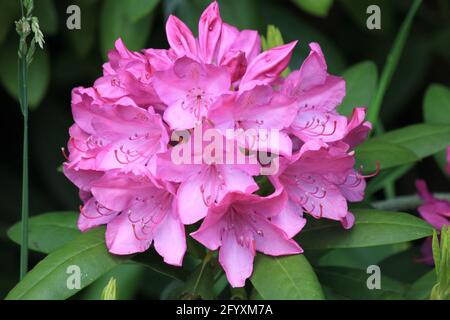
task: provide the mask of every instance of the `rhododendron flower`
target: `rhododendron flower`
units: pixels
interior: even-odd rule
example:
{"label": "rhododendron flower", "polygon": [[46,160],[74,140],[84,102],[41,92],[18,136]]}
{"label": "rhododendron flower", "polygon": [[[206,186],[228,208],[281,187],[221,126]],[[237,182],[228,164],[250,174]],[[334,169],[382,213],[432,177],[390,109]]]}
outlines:
{"label": "rhododendron flower", "polygon": [[123,255],[146,251],[154,240],[155,248],[160,255],[164,257],[165,262],[175,265],[181,265],[186,248],[184,227],[178,218],[174,199],[175,189],[172,185],[165,183],[161,185],[145,176],[137,176],[114,171],[110,171],[99,179],[91,183],[90,190],[92,196],[82,208],[78,224],[79,228],[83,231],[101,224],[107,224],[106,235],[106,243],[110,252]]}
{"label": "rhododendron flower", "polygon": [[[253,267],[253,261],[257,251],[274,256],[300,253],[304,251],[300,247],[291,237],[301,230],[306,221],[299,215],[280,212],[280,208],[285,207],[286,197],[278,194],[265,198],[250,194],[232,192],[228,194],[219,205],[209,209],[208,214],[200,228],[191,236],[211,250],[219,249],[219,261],[226,273],[228,280],[233,287],[243,287],[246,279],[251,275]],[[289,231],[283,229],[286,225]]]}
{"label": "rhododendron flower", "polygon": [[[256,30],[239,30],[222,21],[217,2],[212,2],[200,17],[197,39],[182,21],[174,16],[169,17],[166,26],[169,49],[148,48],[138,52],[129,51],[119,38],[103,67],[103,75],[89,88],[75,88],[72,92],[72,112],[75,123],[69,129],[68,156],[63,168],[65,174],[80,190],[81,205],[78,227],[82,232],[106,224],[106,245],[112,254],[127,255],[145,251],[153,245],[166,263],[181,267],[186,248],[184,225],[198,223],[202,226],[190,235],[210,250],[219,250],[218,258],[232,287],[243,286],[252,272],[256,251],[273,256],[298,254],[303,251],[293,238],[305,226],[304,211],[316,218],[326,218],[340,221],[346,229],[355,223],[346,203],[364,199],[365,177],[355,169],[354,148],[365,140],[372,125],[365,121],[365,108],[357,107],[349,118],[335,111],[345,96],[345,81],[341,78],[328,74],[324,56],[318,43],[310,43],[311,52],[299,69],[284,78],[296,41],[261,52],[261,40]],[[260,196],[270,181],[275,189],[266,197]],[[260,175],[269,175],[269,180],[261,184]]]}
{"label": "rhododendron flower", "polygon": [[352,214],[348,210],[347,201],[361,201],[364,196],[365,182],[363,177],[353,169],[354,163],[354,157],[342,149],[334,147],[328,149],[324,148],[320,148],[316,150],[308,150],[303,153],[299,152],[289,160],[284,161],[281,167],[281,171],[279,175],[272,177],[274,184],[283,186],[289,197],[289,206],[293,208],[298,212],[304,211],[316,218],[326,218],[341,221],[345,228],[350,228],[353,224],[354,219]]}
{"label": "rhododendron flower", "polygon": [[[416,187],[420,196],[424,202],[421,206],[419,206],[418,210],[422,218],[433,226],[436,230],[441,230],[444,225],[450,225],[450,202],[446,200],[440,199],[435,198],[428,190],[425,180],[416,180]],[[431,246],[432,241],[432,237],[428,237],[422,246],[422,253],[424,261],[429,264],[433,264],[433,258]]]}
{"label": "rhododendron flower", "polygon": [[167,151],[168,135],[160,117],[150,106],[148,109],[140,108],[129,97],[122,98],[113,104],[103,101],[97,96],[95,91],[90,89],[76,88],[72,94],[72,111],[75,122],[70,131],[69,152],[69,167],[76,169],[93,170],[102,170],[121,169],[125,171],[133,171],[137,173],[147,173],[155,154]]}

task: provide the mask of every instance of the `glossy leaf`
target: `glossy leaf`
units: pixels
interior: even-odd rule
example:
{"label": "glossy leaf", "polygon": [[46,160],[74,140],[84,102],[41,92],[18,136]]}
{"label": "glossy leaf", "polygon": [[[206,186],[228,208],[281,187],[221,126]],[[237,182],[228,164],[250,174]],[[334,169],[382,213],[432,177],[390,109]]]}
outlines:
{"label": "glossy leaf", "polygon": [[214,298],[214,277],[212,269],[210,263],[201,263],[187,279],[184,285],[180,289],[178,295],[183,299],[191,300],[196,299],[210,300]]}
{"label": "glossy leaf", "polygon": [[[426,123],[433,124],[441,124],[450,125],[450,90],[448,87],[438,84],[432,84],[427,90],[425,94],[423,108],[424,119]],[[439,165],[442,170],[446,173],[446,166],[447,162],[446,155],[446,150],[442,150],[434,156]],[[450,146],[450,142],[448,142],[449,147]]]}
{"label": "glossy leaf", "polygon": [[379,142],[396,144],[406,148],[412,151],[421,159],[434,154],[446,148],[450,140],[450,125],[415,124],[413,125],[394,130],[372,139],[371,142]]}
{"label": "glossy leaf", "polygon": [[380,275],[380,289],[369,289],[367,285],[367,279],[370,277],[371,273],[367,273],[366,270],[352,268],[336,267],[321,267],[316,269],[320,281],[323,285],[332,289],[338,295],[346,298],[355,299],[402,299],[405,291],[405,286],[401,283],[384,276],[382,271]]}
{"label": "glossy leaf", "polygon": [[431,235],[433,230],[432,226],[420,219],[412,215],[406,213],[398,212],[383,211],[371,209],[357,209],[352,211],[356,218],[354,226],[349,230],[345,230],[339,222],[321,219],[319,220],[311,220],[296,238],[301,246],[306,250],[312,249],[353,248],[375,246],[405,242],[423,238]]}
{"label": "glossy leaf", "polygon": [[430,294],[433,287],[436,283],[437,279],[435,271],[431,270],[414,282],[408,290],[406,294],[406,299],[419,300],[425,300],[430,298]]}
{"label": "glossy leaf", "polygon": [[315,300],[324,298],[321,286],[311,266],[303,254],[280,257],[272,257],[263,255],[259,255],[255,258],[253,275],[250,279],[261,298],[266,300],[271,299],[289,300],[300,299]]}
{"label": "glossy leaf", "polygon": [[373,172],[376,168],[376,164],[378,161],[381,169],[386,169],[406,164],[412,163],[420,159],[410,150],[400,145],[393,144],[386,142],[379,142],[371,139],[356,148],[356,162],[358,167],[362,165],[364,172]]}
{"label": "glossy leaf", "polygon": [[[64,245],[39,262],[9,293],[6,298],[10,300],[59,299],[66,299],[73,295],[121,263],[127,260],[127,257],[113,255],[108,252],[104,240],[105,228],[99,228],[82,234],[72,241]],[[72,284],[70,276],[75,276],[78,269],[80,272],[80,288],[70,286]]]}
{"label": "glossy leaf", "polygon": [[[78,217],[78,213],[72,212],[51,212],[29,218],[29,249],[44,253],[49,253],[71,241],[82,233],[77,229],[76,224]],[[21,223],[17,223],[8,230],[8,236],[15,242],[20,244],[21,240]]]}
{"label": "glossy leaf", "polygon": [[345,115],[350,116],[355,107],[367,107],[369,106],[377,84],[378,74],[376,65],[371,61],[364,61],[353,66],[346,70],[342,75],[346,82],[346,95],[342,103],[338,108],[338,112]]}

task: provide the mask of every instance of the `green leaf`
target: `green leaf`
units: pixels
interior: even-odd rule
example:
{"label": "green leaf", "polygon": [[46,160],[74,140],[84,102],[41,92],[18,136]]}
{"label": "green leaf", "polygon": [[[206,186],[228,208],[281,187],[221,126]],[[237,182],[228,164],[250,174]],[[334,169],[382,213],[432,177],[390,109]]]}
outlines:
{"label": "green leaf", "polygon": [[96,37],[98,26],[98,9],[96,5],[94,5],[93,1],[87,0],[78,0],[77,5],[79,6],[82,13],[82,25],[81,29],[77,30],[72,30],[64,29],[64,36],[67,37],[71,49],[75,51],[80,57],[85,57],[95,44]]}
{"label": "green leaf", "polygon": [[405,242],[426,237],[431,235],[433,231],[432,227],[421,219],[406,213],[398,212],[382,211],[371,209],[357,209],[352,211],[355,216],[355,223],[351,230],[345,230],[339,222],[328,220],[311,220],[296,238],[301,246],[305,249],[323,249],[346,248],[368,247]]}
{"label": "green leaf", "polygon": [[351,248],[327,250],[327,252],[322,256],[319,259],[316,263],[313,263],[314,266],[327,267],[344,267],[361,269],[365,269],[367,266],[377,264],[386,258],[393,255],[406,250],[410,247],[410,243],[406,242],[407,243],[400,243],[381,246],[358,248]]}
{"label": "green leaf", "polygon": [[343,71],[345,67],[345,59],[338,46],[334,43],[333,39],[329,38],[303,19],[299,19],[297,12],[289,7],[284,5],[282,1],[261,1],[257,3],[263,19],[264,25],[271,24],[277,26],[280,30],[286,43],[296,40],[300,43],[294,49],[290,65],[291,69],[297,69],[302,61],[306,58],[310,50],[309,46],[300,44],[306,44],[312,42],[319,42],[326,57],[329,73],[339,73]]}
{"label": "green leaf", "polygon": [[367,280],[371,274],[361,269],[338,267],[321,267],[316,269],[317,274],[322,285],[332,289],[332,291],[340,296],[352,299],[364,300],[371,299],[400,299],[403,297],[405,290],[405,286],[399,282],[384,276],[381,269],[380,279],[381,289],[372,289],[372,290],[367,287]]}
{"label": "green leaf", "polygon": [[423,108],[424,118],[426,122],[433,124],[450,124],[450,89],[445,86],[438,84],[433,84],[428,87],[425,94]]}
{"label": "green leaf", "polygon": [[450,125],[415,124],[413,125],[394,130],[387,133],[371,139],[372,142],[390,143],[399,145],[412,151],[421,159],[434,154],[446,148],[450,140]]}
{"label": "green leaf", "polygon": [[437,280],[436,274],[433,269],[414,282],[408,290],[406,294],[406,299],[417,300],[424,300],[429,299],[431,291]]}
{"label": "green leaf", "polygon": [[139,50],[143,48],[150,33],[151,27],[153,20],[153,15],[149,14],[136,21],[132,20],[129,15],[129,3],[121,0],[106,0],[103,4],[100,15],[100,38],[102,54],[106,59],[107,55],[107,52],[114,47],[114,42],[119,38],[121,38],[130,50]]}
{"label": "green leaf", "polygon": [[58,29],[58,13],[53,0],[40,0],[34,1],[35,7],[33,13],[34,16],[38,17],[40,27],[44,35],[52,35],[57,33]]}
{"label": "green leaf", "polygon": [[[81,234],[75,225],[78,218],[78,214],[74,212],[51,212],[29,218],[29,249],[44,253],[49,253],[71,241]],[[21,240],[21,223],[17,223],[8,230],[8,236],[16,243],[20,244]]]}
{"label": "green leaf", "polygon": [[187,300],[194,300],[198,299],[209,300],[214,299],[214,277],[212,269],[210,263],[206,262],[201,263],[187,279],[184,285],[180,288],[179,295],[182,299]]}
{"label": "green leaf", "polygon": [[[105,228],[98,228],[82,234],[72,241],[64,245],[39,262],[8,294],[6,299],[13,300],[29,300],[40,299],[44,300],[65,299],[73,295],[85,287],[116,266],[126,261],[127,257],[111,255],[106,248],[104,238]],[[80,289],[75,288],[71,289],[69,276],[74,275],[70,268],[72,266],[79,267],[81,279],[80,284]]]}
{"label": "green leaf", "polygon": [[411,163],[418,161],[419,159],[412,151],[402,146],[385,142],[380,142],[370,139],[356,148],[356,166],[362,166],[364,172],[372,172],[376,170],[376,163],[378,162],[381,169],[385,169]]}
{"label": "green leaf", "polygon": [[[424,119],[426,123],[433,124],[443,124],[450,125],[450,90],[448,87],[438,84],[431,84],[428,88],[425,94],[423,108]],[[446,174],[446,167],[447,163],[446,154],[446,150],[443,150],[435,155],[435,159],[438,163],[442,171]]]}
{"label": "green leaf", "polygon": [[321,17],[326,17],[333,3],[333,0],[292,0],[299,8],[313,15]]}
{"label": "green leaf", "polygon": [[439,275],[439,271],[441,260],[441,254],[439,246],[439,241],[438,236],[436,230],[433,230],[432,243],[432,253],[433,259],[435,266],[435,271],[436,275]]}
{"label": "green leaf", "polygon": [[20,9],[19,11],[19,6],[17,1],[1,1],[0,4],[0,45],[4,41],[9,31],[14,25],[14,21],[19,15]]}
{"label": "green leaf", "polygon": [[305,257],[301,255],[296,255],[280,257],[271,257],[264,255],[258,255],[255,260],[253,274],[250,280],[261,298],[266,300],[271,299],[289,300],[300,299],[315,300],[324,298],[321,286],[311,266]]}
{"label": "green leaf", "polygon": [[367,118],[370,122],[375,123],[377,122],[385,93],[389,85],[396,68],[399,61],[408,36],[414,18],[417,11],[421,4],[421,0],[415,0],[411,6],[405,19],[395,39],[392,47],[387,58],[386,63],[381,74],[380,80],[374,97],[368,110]]}
{"label": "green leaf", "polygon": [[365,61],[354,65],[345,71],[342,75],[346,82],[346,95],[342,103],[338,108],[338,112],[347,116],[350,116],[355,107],[367,107],[369,106],[377,84],[378,74],[376,65],[371,61]]}
{"label": "green leaf", "polygon": [[[171,266],[163,262],[161,257],[152,249],[152,250],[137,255],[133,257],[133,261],[138,263],[151,269],[151,270],[170,278],[183,281],[186,280],[186,276],[185,272],[182,268],[174,267],[176,266]],[[189,257],[185,257],[184,263],[186,263],[186,259]]]}
{"label": "green leaf", "polygon": [[382,171],[376,176],[369,181],[365,190],[365,194],[366,198],[371,196],[376,192],[382,189],[388,185],[393,183],[407,173],[413,166],[412,164],[403,165],[398,167]]}
{"label": "green leaf", "polygon": [[[390,0],[356,0],[358,1],[350,0],[339,0],[338,3],[361,30],[371,34],[372,37],[376,31],[375,35],[386,33],[388,33],[392,31],[393,22],[395,21],[393,16],[394,12],[393,8],[395,4]],[[380,7],[381,15],[382,28],[378,30],[372,30],[368,29],[366,24],[368,16],[367,9],[371,5],[376,5]]]}
{"label": "green leaf", "polygon": [[129,0],[127,4],[128,14],[129,17],[132,22],[136,22],[142,18],[153,12],[154,8],[155,9],[159,2],[159,0]]}
{"label": "green leaf", "polygon": [[101,299],[104,300],[117,300],[117,282],[115,278],[113,277],[111,277],[109,281],[103,290],[101,295]]}
{"label": "green leaf", "polygon": [[88,287],[81,293],[81,298],[84,300],[97,300],[101,297],[102,291],[107,285],[109,280],[112,278],[116,279],[117,291],[117,299],[122,300],[133,299],[140,286],[142,285],[142,277],[147,271],[143,265],[126,262],[118,265],[98,279]]}
{"label": "green leaf", "polygon": [[[40,50],[40,49],[35,52],[33,60],[28,70],[28,98],[30,109],[36,108],[43,99],[48,87],[50,78],[50,68],[48,55],[45,50]],[[18,100],[18,80],[17,49],[14,42],[13,45],[8,45],[2,48],[0,52],[0,79],[7,92]]]}
{"label": "green leaf", "polygon": [[262,50],[265,51],[275,47],[280,46],[284,44],[284,41],[281,33],[279,29],[276,27],[272,25],[268,25],[267,27],[267,31],[265,37],[263,34],[261,37],[261,42]]}

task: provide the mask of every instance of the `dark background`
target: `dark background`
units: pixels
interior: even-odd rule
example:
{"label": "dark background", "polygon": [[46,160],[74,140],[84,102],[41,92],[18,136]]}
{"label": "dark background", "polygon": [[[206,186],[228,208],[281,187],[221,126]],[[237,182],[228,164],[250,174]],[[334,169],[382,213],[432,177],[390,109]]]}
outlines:
{"label": "dark background", "polygon": [[[70,99],[71,89],[76,86],[90,86],[101,73],[101,66],[105,59],[105,45],[101,46],[103,34],[110,32],[110,38],[115,37],[115,31],[102,24],[102,10],[108,0],[60,1],[36,0],[36,14],[40,19],[45,38],[45,57],[36,58],[30,71],[36,85],[44,88],[35,100],[30,115],[30,214],[34,215],[45,212],[63,210],[76,210],[79,204],[77,191],[57,169],[64,160],[60,150],[66,144],[68,137],[68,128],[71,124]],[[308,51],[307,42],[317,41],[322,45],[331,73],[340,74],[349,66],[365,60],[373,60],[377,65],[380,73],[390,47],[411,3],[403,0],[389,1],[335,0],[327,17],[318,17],[306,12],[295,5],[293,1],[259,0],[219,0],[224,21],[239,27],[256,29],[265,34],[266,24],[273,24],[281,29],[285,41],[298,39],[299,43],[293,58],[291,68],[297,68]],[[424,92],[431,83],[449,85],[450,59],[450,2],[445,0],[430,0],[424,2],[418,12],[400,62],[385,98],[381,113],[383,125],[388,130],[423,121],[422,116],[422,105]],[[16,59],[17,37],[12,22],[18,18],[18,7],[13,0],[0,0],[0,102],[0,134],[2,145],[0,164],[0,299],[4,296],[19,279],[19,247],[6,238],[6,229],[20,219],[22,132],[22,117],[17,100],[8,89],[16,83],[11,72],[16,72]],[[164,27],[167,15],[173,11],[196,32],[196,22],[207,1],[187,0],[183,1],[161,0],[151,15],[151,28],[144,47],[167,48]],[[399,195],[415,193],[414,179],[425,178],[433,191],[440,192],[448,191],[448,179],[441,172],[433,158],[428,158],[417,165],[396,183],[396,191]],[[379,4],[383,20],[381,30],[368,30],[365,24],[367,16],[365,9],[370,4]],[[81,7],[82,31],[68,30],[66,26],[66,7],[74,3]],[[154,297],[155,293],[148,290],[140,290],[137,296]],[[40,254],[32,253],[30,261],[32,265],[42,258]],[[380,192],[376,196],[381,199],[384,194]]]}

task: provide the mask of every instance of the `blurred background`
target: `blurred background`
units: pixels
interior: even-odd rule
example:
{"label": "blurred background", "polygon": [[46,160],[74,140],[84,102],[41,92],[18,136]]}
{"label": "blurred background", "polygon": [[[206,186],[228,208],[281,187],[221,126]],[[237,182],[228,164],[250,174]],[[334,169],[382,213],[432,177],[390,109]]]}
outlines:
{"label": "blurred background", "polygon": [[[90,86],[102,71],[101,67],[116,38],[122,37],[129,49],[137,50],[150,47],[168,48],[165,33],[165,21],[169,14],[177,14],[196,34],[198,17],[210,1],[204,0],[35,0],[34,15],[38,17],[45,36],[45,50],[38,50],[29,71],[30,121],[30,214],[34,215],[48,211],[77,210],[79,204],[77,191],[58,170],[64,160],[60,150],[68,140],[68,129],[71,124],[70,93],[74,86]],[[331,73],[341,74],[349,67],[361,61],[371,60],[376,64],[380,73],[390,47],[411,3],[405,0],[388,1],[364,0],[284,0],[219,0],[222,17],[225,21],[242,29],[247,28],[256,29],[265,34],[267,25],[272,24],[279,28],[286,42],[298,38],[299,42],[290,67],[297,69],[308,52],[308,42],[317,41],[322,47]],[[18,1],[0,0],[0,117],[0,133],[3,143],[0,161],[0,298],[4,297],[19,279],[19,247],[6,238],[6,230],[20,219],[22,129],[22,117],[17,99],[17,57],[18,39],[13,22],[19,18]],[[432,83],[450,85],[450,0],[426,0],[422,5],[416,17],[403,54],[382,106],[382,122],[386,131],[422,121],[422,106],[425,90]],[[137,266],[125,266],[120,271],[128,286],[120,291],[121,298],[158,298],[169,280],[146,273]],[[415,194],[414,180],[418,178],[426,179],[431,190],[438,192],[448,192],[449,181],[439,168],[431,156],[409,170],[395,185],[397,195]],[[366,7],[375,3],[381,8],[381,30],[369,30],[366,26]],[[81,10],[81,30],[69,30],[66,26],[67,6],[77,4]],[[95,297],[107,281],[106,277],[81,295]],[[44,256],[32,252],[30,259],[31,267]],[[381,199],[385,196],[379,191],[374,197]],[[142,281],[137,279],[142,275],[152,278]],[[408,253],[413,260],[416,249]],[[148,282],[150,286],[139,286]]]}

